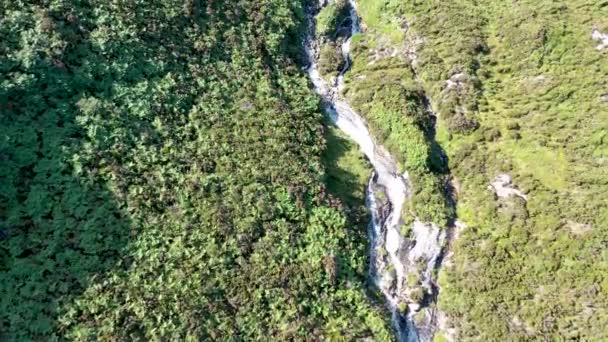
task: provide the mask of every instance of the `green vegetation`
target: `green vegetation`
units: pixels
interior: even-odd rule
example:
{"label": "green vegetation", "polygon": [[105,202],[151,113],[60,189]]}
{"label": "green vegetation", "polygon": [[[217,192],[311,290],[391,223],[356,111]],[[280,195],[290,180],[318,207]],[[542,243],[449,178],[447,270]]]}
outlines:
{"label": "green vegetation", "polygon": [[319,72],[331,81],[329,78],[336,75],[341,71],[345,64],[344,58],[338,46],[334,43],[330,41],[323,45],[321,49],[320,48],[319,64],[318,66]]}
{"label": "green vegetation", "polygon": [[[608,24],[608,7],[605,2],[581,0],[567,2],[520,1],[516,3],[490,0],[478,1],[461,0],[460,1],[367,1],[362,7],[381,7],[368,30],[373,34],[400,18],[407,28],[403,53],[413,58],[412,66],[420,85],[429,96],[439,116],[436,138],[446,152],[458,201],[458,217],[468,225],[454,247],[454,266],[440,273],[440,306],[448,315],[448,321],[458,329],[458,340],[516,340],[559,339],[602,340],[608,338],[608,257],[604,251],[608,235],[608,201],[603,194],[608,192],[607,152],[608,104],[601,96],[608,92],[606,51],[599,51],[591,37],[593,26],[604,30]],[[513,175],[515,185],[527,193],[528,202],[518,197],[498,198],[486,187],[500,172]],[[377,38],[378,43],[370,45],[380,54],[387,45]],[[391,45],[399,49],[401,42]]]}
{"label": "green vegetation", "polygon": [[327,125],[325,135],[327,147],[322,157],[324,166],[326,164],[326,178],[325,182],[330,193],[334,194],[345,204],[349,206],[364,206],[365,196],[365,191],[373,169],[356,144],[349,140],[347,136],[336,127]]}
{"label": "green vegetation", "polygon": [[316,33],[321,36],[334,40],[340,35],[340,31],[335,29],[335,28],[344,26],[349,15],[350,8],[347,0],[337,0],[331,2],[322,8],[316,17]]}
{"label": "green vegetation", "polygon": [[[453,214],[444,194],[445,173],[446,169],[439,146],[434,142],[432,122],[424,103],[424,95],[413,74],[409,63],[403,58],[395,57],[390,52],[378,47],[377,41],[384,41],[384,48],[390,48],[383,36],[373,31],[364,15],[363,19],[368,28],[368,32],[354,36],[351,43],[353,64],[347,76],[345,94],[352,106],[366,118],[371,132],[397,159],[401,172],[407,171],[413,183],[414,193],[409,204],[405,209],[408,217],[416,216],[427,222],[433,221],[443,227]],[[326,42],[321,47],[321,73],[334,71],[322,66],[332,61],[329,57],[323,58],[325,49],[336,50],[332,42]],[[339,32],[339,26],[333,29]]]}
{"label": "green vegetation", "polygon": [[[310,90],[298,66],[304,18],[302,2],[294,1],[53,1],[31,3],[3,1],[0,10],[0,227],[0,341],[72,340],[196,340],[335,339],[392,339],[386,312],[369,297],[366,287],[366,230],[350,222],[361,219],[362,178],[368,171],[347,145],[339,145],[340,138],[329,138],[330,149],[325,152],[319,101]],[[327,177],[336,177],[339,167],[358,165],[356,186],[342,204],[331,192],[345,185],[332,180],[324,191],[324,161],[328,164]]]}
{"label": "green vegetation", "polygon": [[[605,1],[527,1],[510,2],[490,0],[420,1],[367,0],[358,2],[365,32],[353,38],[353,66],[348,76],[345,94],[358,111],[366,117],[373,133],[397,157],[402,168],[409,171],[417,191],[408,210],[426,218],[448,217],[441,184],[450,176],[459,217],[467,226],[455,243],[453,265],[440,273],[440,306],[457,332],[457,340],[529,340],[550,339],[605,340],[608,336],[608,254],[604,252],[608,234],[608,167],[608,115],[607,50],[600,51],[591,37],[592,30],[608,31],[608,6]],[[511,175],[515,186],[527,194],[527,201],[519,197],[497,198],[488,187],[495,177],[503,172]],[[425,94],[429,99],[439,119],[434,127],[425,108]],[[441,163],[444,149],[449,165]],[[438,334],[437,340],[445,339],[447,334]]]}
{"label": "green vegetation", "polygon": [[388,45],[392,46],[403,45],[405,36],[404,32],[401,28],[404,23],[403,17],[396,12],[404,1],[398,0],[369,1],[358,1],[358,12],[360,16],[364,20],[363,25],[367,34],[373,36],[379,41],[375,43]]}
{"label": "green vegetation", "polygon": [[319,72],[325,77],[328,82],[331,82],[331,77],[337,75],[343,68],[346,62],[343,57],[340,45],[349,29],[350,21],[349,16],[350,6],[346,0],[333,1],[322,7],[316,17],[316,32],[321,44],[318,65]]}
{"label": "green vegetation", "polygon": [[[44,2],[0,1],[0,341],[92,340],[332,340],[392,340],[389,318],[377,295],[368,288],[365,189],[371,169],[354,144],[323,122],[320,104],[303,72],[304,1],[48,0]],[[451,264],[439,272],[439,306],[456,332],[457,340],[608,340],[608,90],[608,49],[599,50],[590,35],[594,28],[608,33],[608,2],[592,0],[553,1],[441,0],[360,0],[364,32],[352,38],[353,66],[346,79],[345,96],[367,120],[374,135],[397,158],[401,171],[408,171],[415,191],[406,212],[444,226],[454,215],[447,195],[457,199],[457,215],[467,226],[454,243]],[[320,70],[328,77],[344,64],[338,47],[347,25],[348,2],[334,1],[320,12],[317,27],[322,42]],[[488,187],[497,174],[507,173],[528,198],[496,196]],[[445,193],[450,181],[454,194]],[[436,340],[449,339],[445,331]]]}

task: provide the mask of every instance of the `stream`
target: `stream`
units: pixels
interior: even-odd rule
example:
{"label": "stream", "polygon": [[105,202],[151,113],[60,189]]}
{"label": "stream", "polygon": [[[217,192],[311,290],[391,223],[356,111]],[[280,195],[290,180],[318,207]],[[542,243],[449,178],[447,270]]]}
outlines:
{"label": "stream", "polygon": [[350,32],[340,45],[345,64],[337,76],[328,82],[320,75],[317,65],[320,47],[320,43],[315,37],[315,16],[326,1],[321,0],[319,5],[313,4],[308,9],[308,29],[305,47],[309,63],[306,70],[317,94],[322,98],[326,113],[331,121],[358,145],[373,167],[373,173],[369,181],[366,196],[366,203],[372,218],[369,228],[370,248],[369,264],[370,277],[374,283],[382,292],[392,316],[392,321],[398,341],[431,341],[437,328],[436,308],[428,304],[436,302],[437,288],[433,280],[433,275],[446,244],[446,230],[438,227],[432,223],[424,223],[416,218],[405,236],[402,232],[404,227],[402,209],[411,196],[411,186],[407,172],[399,173],[395,160],[388,151],[375,140],[368,130],[366,122],[349,104],[341,95],[345,75],[351,67],[350,42],[352,36],[360,32],[360,22],[355,1],[349,0],[350,14]]}

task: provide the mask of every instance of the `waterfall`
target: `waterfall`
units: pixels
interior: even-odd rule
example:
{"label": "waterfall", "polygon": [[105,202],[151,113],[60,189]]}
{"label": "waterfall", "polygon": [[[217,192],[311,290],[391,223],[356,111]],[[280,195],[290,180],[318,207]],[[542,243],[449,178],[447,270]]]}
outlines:
{"label": "waterfall", "polygon": [[[344,81],[344,76],[349,70],[352,62],[350,52],[352,35],[360,32],[360,22],[355,1],[349,0],[350,32],[341,43],[340,49],[345,62],[343,67],[332,82],[327,82],[319,73],[317,66],[320,42],[315,39],[315,16],[318,11],[318,6],[309,6],[308,11],[308,30],[305,48],[309,63],[306,70],[315,90],[322,98],[327,116],[332,122],[358,145],[373,167],[373,174],[368,184],[366,204],[372,216],[369,228],[370,248],[370,277],[386,297],[386,304],[392,314],[392,320],[398,341],[430,341],[436,329],[435,313],[431,310],[422,312],[421,300],[412,300],[412,293],[417,289],[408,282],[407,275],[415,275],[419,281],[418,291],[424,291],[425,298],[435,296],[436,286],[431,278],[446,241],[446,232],[432,223],[424,223],[415,218],[409,236],[404,236],[401,231],[404,225],[402,210],[406,202],[411,196],[411,187],[407,172],[399,173],[395,160],[385,148],[379,144],[369,132],[365,119],[358,114],[340,94]],[[423,318],[414,320],[414,316],[421,314]]]}

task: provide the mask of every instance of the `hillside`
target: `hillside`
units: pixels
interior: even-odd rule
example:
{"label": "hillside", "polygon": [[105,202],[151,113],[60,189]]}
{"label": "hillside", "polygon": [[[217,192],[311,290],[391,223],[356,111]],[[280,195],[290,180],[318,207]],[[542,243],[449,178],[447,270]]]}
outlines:
{"label": "hillside", "polygon": [[351,211],[326,189],[323,179],[341,171],[339,158],[350,148],[327,150],[320,106],[294,60],[304,13],[302,3],[285,1],[191,2],[161,1],[48,2],[44,5],[20,5],[17,1],[0,4],[0,115],[0,188],[0,339],[7,342],[58,339],[81,340],[222,339],[227,336],[249,340],[273,336],[279,339],[330,336],[390,338],[390,331],[381,302],[367,299],[365,230],[360,230],[360,201]]}
{"label": "hillside", "polygon": [[449,0],[295,0],[148,0],[51,0],[34,2],[2,1],[0,5],[0,341],[297,340],[449,341],[608,340],[608,34],[608,2],[593,0],[549,1]]}
{"label": "hillside", "polygon": [[[441,222],[436,213],[444,213],[456,223],[447,225],[452,240],[438,280],[438,340],[533,340],[569,338],[591,340],[607,338],[608,302],[607,256],[604,250],[608,239],[608,202],[603,194],[608,193],[608,140],[608,49],[605,44],[608,27],[608,3],[593,1],[546,2],[540,1],[359,1],[356,6],[363,25],[362,32],[352,38],[353,63],[343,93],[367,120],[370,127],[413,176],[412,214],[435,213],[429,220]],[[447,212],[427,194],[439,195],[426,179],[438,178],[445,186],[444,194],[455,204],[456,214]],[[338,1],[329,6],[350,6],[350,2]]]}

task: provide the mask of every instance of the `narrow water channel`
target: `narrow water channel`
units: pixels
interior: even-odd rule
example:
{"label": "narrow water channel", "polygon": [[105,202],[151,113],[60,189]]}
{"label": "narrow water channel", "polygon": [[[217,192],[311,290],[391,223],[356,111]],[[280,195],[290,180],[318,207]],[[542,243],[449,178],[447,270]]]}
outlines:
{"label": "narrow water channel", "polygon": [[[305,47],[309,62],[307,72],[316,92],[320,95],[324,103],[326,113],[332,122],[358,145],[373,167],[374,171],[368,186],[366,203],[372,217],[369,230],[370,246],[370,276],[386,298],[386,304],[392,314],[392,320],[398,341],[431,341],[436,325],[434,312],[423,312],[422,319],[417,319],[414,324],[414,314],[420,314],[421,302],[412,300],[412,292],[423,287],[426,297],[434,296],[436,288],[432,280],[432,273],[445,245],[446,233],[431,223],[423,223],[416,219],[412,225],[409,236],[403,236],[401,232],[403,227],[402,208],[411,195],[411,188],[407,172],[399,173],[395,158],[371,136],[364,118],[359,115],[341,95],[345,74],[349,71],[351,64],[350,47],[351,37],[360,32],[360,22],[355,1],[349,0],[350,17],[348,21],[350,31],[346,38],[340,42],[340,46],[345,63],[338,76],[329,81],[324,79],[317,68],[320,47],[320,43],[315,36],[315,17],[323,4],[314,4],[308,7],[308,29]],[[408,276],[414,273],[421,282],[416,289],[409,285]]]}

